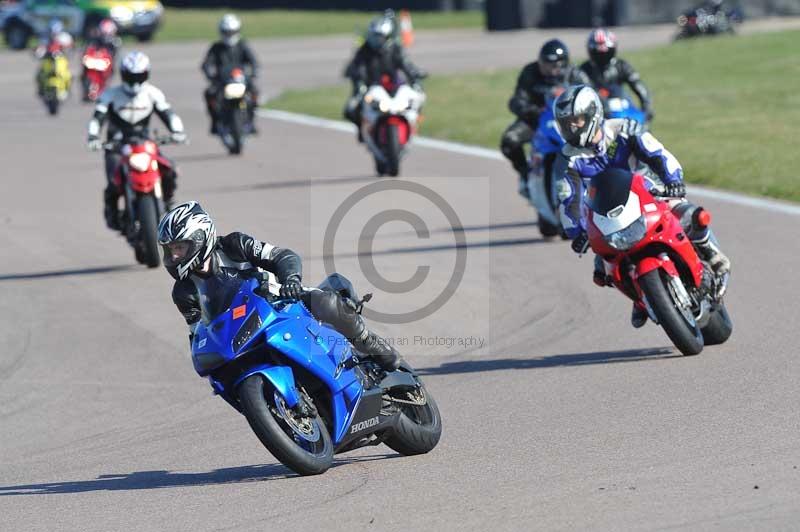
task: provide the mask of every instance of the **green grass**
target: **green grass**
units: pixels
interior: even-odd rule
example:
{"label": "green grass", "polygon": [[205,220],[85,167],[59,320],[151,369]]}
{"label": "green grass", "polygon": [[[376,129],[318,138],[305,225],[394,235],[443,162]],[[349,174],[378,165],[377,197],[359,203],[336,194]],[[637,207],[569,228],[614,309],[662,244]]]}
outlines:
{"label": "green grass", "polygon": [[[800,31],[783,32],[685,41],[664,47],[636,52],[625,55],[639,70],[653,92],[656,115],[652,131],[682,162],[689,182],[779,198],[800,201],[796,161],[798,157],[797,132],[800,121],[800,68],[796,48]],[[502,131],[513,120],[505,105],[514,87],[517,71],[488,71],[472,74],[431,77],[425,84],[428,97],[421,134],[496,148]],[[269,107],[339,119],[341,108],[347,93],[347,85],[304,91],[291,91],[269,103]]]}
{"label": "green grass", "polygon": [[[361,33],[375,13],[343,11],[256,10],[190,9],[167,8],[164,15],[163,26],[156,35],[156,39],[160,41],[191,40],[208,40],[217,38],[217,24],[224,13],[235,12],[242,18],[244,35],[249,38],[262,38],[355,33]],[[449,13],[435,12],[412,12],[412,19],[415,29],[470,28],[483,27],[483,13],[479,11],[462,11]]]}

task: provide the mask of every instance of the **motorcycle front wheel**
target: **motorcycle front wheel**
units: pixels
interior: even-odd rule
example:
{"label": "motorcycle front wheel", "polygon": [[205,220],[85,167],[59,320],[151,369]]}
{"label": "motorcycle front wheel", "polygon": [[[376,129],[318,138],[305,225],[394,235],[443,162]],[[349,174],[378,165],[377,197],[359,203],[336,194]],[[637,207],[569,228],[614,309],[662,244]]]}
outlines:
{"label": "motorcycle front wheel", "polygon": [[255,374],[244,380],[239,386],[238,390],[243,412],[249,424],[263,445],[283,464],[300,475],[314,475],[324,473],[333,463],[333,444],[327,428],[318,414],[311,416],[299,417],[287,407],[282,398],[273,388],[266,383],[263,375]]}
{"label": "motorcycle front wheel", "polygon": [[680,311],[681,304],[668,288],[669,276],[660,269],[656,269],[649,272],[639,278],[639,284],[659,323],[675,346],[685,355],[696,355],[702,351],[704,344],[703,334],[693,319],[689,320],[686,314],[686,310]]}
{"label": "motorcycle front wheel", "polygon": [[383,149],[386,158],[385,173],[391,177],[396,177],[399,175],[400,167],[400,153],[401,149],[398,130],[396,126],[392,125],[386,125],[386,144]]}
{"label": "motorcycle front wheel", "polygon": [[150,268],[154,268],[160,266],[160,260],[159,247],[157,239],[158,215],[158,211],[156,203],[156,198],[152,196],[144,196],[139,199],[138,206],[138,214],[140,223],[142,254],[143,262]]}

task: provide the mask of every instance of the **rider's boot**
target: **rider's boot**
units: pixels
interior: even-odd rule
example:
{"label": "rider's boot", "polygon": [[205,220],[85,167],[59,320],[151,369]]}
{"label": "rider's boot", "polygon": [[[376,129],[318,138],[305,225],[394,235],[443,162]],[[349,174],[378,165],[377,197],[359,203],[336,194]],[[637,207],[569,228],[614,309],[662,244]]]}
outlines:
{"label": "rider's boot", "polygon": [[383,369],[388,372],[398,369],[400,362],[400,356],[396,349],[388,343],[385,339],[370,331],[364,328],[362,335],[354,340],[354,346],[360,351],[367,355]]}
{"label": "rider's boot", "polygon": [[632,312],[631,319],[631,323],[634,328],[639,328],[643,327],[646,323],[648,319],[648,314],[645,308],[638,302],[634,302]]}
{"label": "rider's boot", "polygon": [[118,194],[115,188],[109,185],[104,192],[104,218],[109,229],[116,231],[122,230],[119,218],[118,201]]}
{"label": "rider's boot", "polygon": [[731,264],[729,259],[721,250],[711,230],[707,230],[704,238],[697,240],[693,240],[692,242],[700,258],[708,262],[717,277],[722,277],[730,272]]}
{"label": "rider's boot", "polygon": [[529,198],[528,183],[528,174],[527,170],[523,172],[520,172],[519,176],[518,185],[518,194],[525,198]]}

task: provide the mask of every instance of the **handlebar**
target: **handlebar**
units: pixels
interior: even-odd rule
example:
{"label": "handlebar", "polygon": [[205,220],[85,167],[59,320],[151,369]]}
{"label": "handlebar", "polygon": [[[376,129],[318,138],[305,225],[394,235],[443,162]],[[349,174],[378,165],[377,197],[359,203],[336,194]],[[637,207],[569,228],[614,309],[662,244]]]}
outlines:
{"label": "handlebar", "polygon": [[121,150],[123,146],[130,144],[135,144],[149,140],[160,146],[171,144],[188,144],[188,136],[184,142],[177,141],[171,136],[159,136],[157,135],[152,138],[131,138],[123,140],[114,140],[102,144],[102,149],[109,151],[117,152]]}

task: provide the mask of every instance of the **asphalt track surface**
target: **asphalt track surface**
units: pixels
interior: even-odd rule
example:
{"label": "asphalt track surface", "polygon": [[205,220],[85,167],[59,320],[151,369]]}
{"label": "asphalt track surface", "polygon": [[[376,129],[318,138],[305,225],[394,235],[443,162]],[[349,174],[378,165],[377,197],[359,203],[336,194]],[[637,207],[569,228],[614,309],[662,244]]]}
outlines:
{"label": "asphalt track surface", "polygon": [[[4,53],[0,55],[0,103],[3,188],[0,198],[0,525],[2,531],[77,530],[528,530],[795,529],[800,518],[800,443],[795,336],[798,322],[797,249],[791,234],[797,216],[709,201],[717,231],[735,266],[728,302],[736,327],[730,342],[687,359],[679,356],[656,325],[635,332],[628,323],[630,305],[618,293],[592,285],[589,258],[577,259],[565,244],[540,240],[531,209],[516,196],[512,174],[503,162],[415,146],[404,161],[402,182],[422,183],[445,198],[463,224],[466,246],[459,247],[447,220],[423,198],[387,190],[353,211],[372,215],[388,208],[415,211],[431,232],[421,237],[397,220],[378,228],[373,244],[377,270],[395,282],[409,278],[420,264],[431,268],[421,288],[391,295],[370,285],[359,253],[360,218],[343,223],[336,240],[336,267],[365,291],[377,292],[371,308],[399,313],[420,307],[446,284],[459,251],[467,250],[463,279],[453,297],[433,315],[410,323],[374,326],[398,342],[409,361],[420,369],[444,416],[444,436],[431,454],[407,459],[381,446],[342,455],[325,475],[301,479],[277,463],[261,446],[243,419],[194,374],[187,352],[185,325],[171,303],[169,275],[136,265],[127,245],[101,222],[101,157],[83,150],[84,130],[91,109],[72,101],[52,120],[32,94],[33,63],[27,55]],[[225,156],[217,139],[207,136],[197,65],[200,45],[151,46],[156,61],[156,78],[187,123],[193,144],[165,150],[177,159],[181,175],[178,199],[199,199],[216,217],[220,231],[244,230],[294,249],[306,257],[307,281],[323,277],[322,238],[332,210],[351,193],[375,182],[369,157],[349,134],[267,120],[239,159]],[[523,62],[522,52],[499,53],[514,38],[540,42],[545,35],[531,32],[495,37],[436,35],[419,39],[419,62],[431,70]],[[260,50],[286,48],[285,59],[274,58],[273,90],[336,80],[343,38],[258,44]],[[632,30],[655,41],[669,37],[668,29]],[[329,44],[318,52],[297,50],[310,42]],[[449,41],[448,52],[426,43]],[[460,41],[481,53],[462,54]]]}

